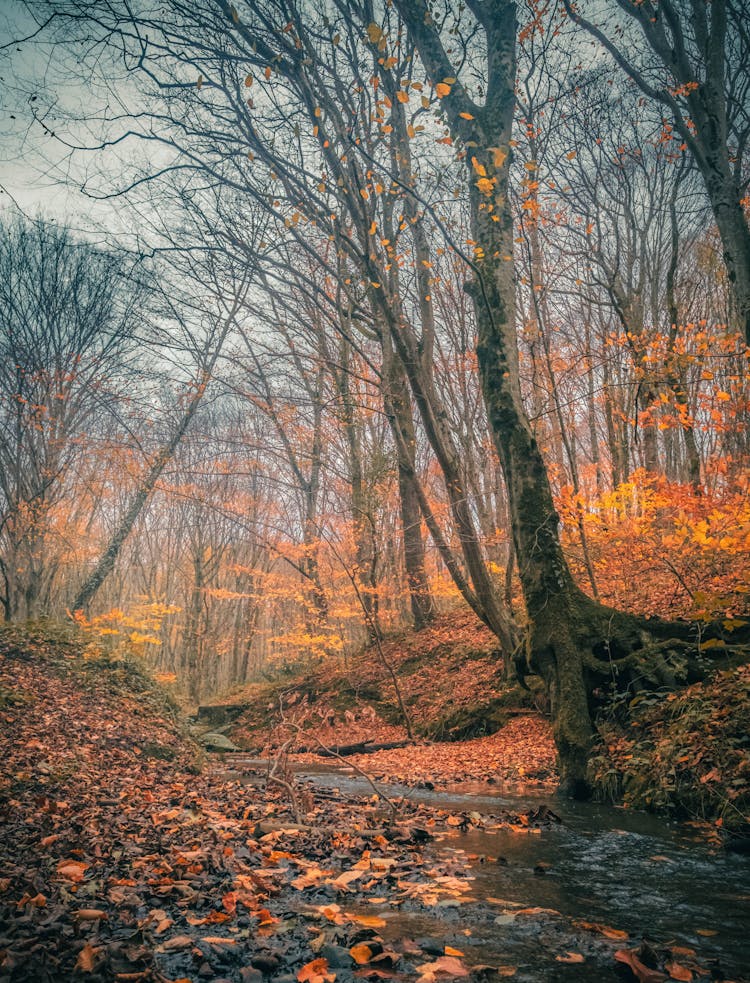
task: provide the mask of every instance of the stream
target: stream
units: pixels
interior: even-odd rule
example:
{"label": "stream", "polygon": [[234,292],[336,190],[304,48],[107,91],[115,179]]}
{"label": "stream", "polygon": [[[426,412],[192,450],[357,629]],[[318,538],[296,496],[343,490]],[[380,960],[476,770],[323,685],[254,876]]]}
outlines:
{"label": "stream", "polygon": [[[547,803],[563,821],[537,835],[521,835],[510,830],[467,829],[440,836],[426,847],[425,854],[456,861],[457,869],[469,868],[475,902],[465,905],[447,903],[416,911],[378,909],[388,923],[381,933],[386,940],[402,937],[434,940],[464,951],[469,964],[483,963],[516,967],[515,979],[529,983],[553,983],[557,981],[621,981],[633,978],[625,968],[617,965],[607,950],[634,948],[644,939],[657,948],[670,944],[696,950],[698,963],[711,966],[714,979],[736,980],[750,973],[750,855],[730,853],[708,844],[692,829],[643,813],[592,803],[577,803],[544,796],[510,794],[494,786],[464,786],[436,791],[379,785],[389,797],[404,796],[453,813],[500,814],[504,809],[516,812]],[[335,766],[298,765],[298,775],[319,788],[338,789],[345,795],[372,795],[372,788],[364,778]],[[604,924],[629,933],[626,941],[610,942],[572,925],[571,919]],[[542,913],[534,917],[513,917],[513,908],[518,907],[553,909],[565,917]],[[584,955],[587,962],[569,966],[555,960],[555,955],[568,951]]]}

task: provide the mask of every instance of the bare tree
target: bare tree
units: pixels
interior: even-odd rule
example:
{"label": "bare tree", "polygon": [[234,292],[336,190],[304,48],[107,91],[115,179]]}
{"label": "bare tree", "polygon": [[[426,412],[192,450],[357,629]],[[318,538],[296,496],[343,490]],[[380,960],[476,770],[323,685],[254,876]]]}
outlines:
{"label": "bare tree", "polygon": [[3,580],[2,603],[6,620],[35,616],[48,607],[52,581],[59,570],[61,545],[52,532],[52,512],[63,503],[66,481],[91,450],[97,427],[114,425],[116,404],[123,396],[136,351],[136,328],[144,332],[144,297],[136,281],[128,281],[124,258],[75,239],[69,230],[41,220],[30,222],[17,219],[0,227],[0,566]]}
{"label": "bare tree", "polygon": [[619,19],[610,12],[607,19],[599,21],[585,15],[569,0],[563,0],[569,16],[595,38],[640,90],[667,112],[678,135],[688,148],[702,177],[720,235],[740,327],[750,345],[750,232],[742,200],[747,194],[747,152],[750,135],[750,37],[747,4],[741,0],[657,0],[617,0],[617,7],[625,23],[636,26],[638,38],[621,31]]}

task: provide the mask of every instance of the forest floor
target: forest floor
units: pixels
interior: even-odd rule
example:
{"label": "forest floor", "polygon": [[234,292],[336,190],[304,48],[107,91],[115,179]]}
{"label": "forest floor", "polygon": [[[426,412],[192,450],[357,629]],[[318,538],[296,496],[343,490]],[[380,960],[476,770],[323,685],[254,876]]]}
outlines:
{"label": "forest floor", "polygon": [[[235,691],[224,701],[245,709],[222,727],[240,747],[267,756],[286,746],[295,761],[330,762],[329,749],[346,748],[345,762],[381,781],[436,788],[484,782],[509,789],[553,791],[557,783],[554,746],[543,691],[531,678],[531,692],[506,679],[494,636],[468,612],[457,610],[423,631],[402,634],[347,660],[319,664]],[[620,699],[599,720],[599,742],[592,760],[591,779],[600,798],[635,808],[660,811],[680,819],[711,824],[718,830],[749,834],[750,823],[750,665],[720,665],[706,680],[679,691],[644,692],[633,699]],[[359,754],[348,753],[357,744],[384,745],[406,743],[407,733],[393,680],[395,676],[417,743]]]}
{"label": "forest floor", "polygon": [[[2,629],[0,641],[0,982],[90,980],[262,983],[345,983],[356,979],[430,982],[454,979],[617,980],[617,965],[637,980],[720,978],[717,959],[674,940],[657,948],[599,919],[574,918],[550,907],[472,893],[478,863],[502,869],[503,857],[478,855],[456,847],[471,834],[529,843],[520,873],[545,874],[534,847],[560,827],[558,817],[545,806],[486,814],[405,799],[389,804],[377,796],[340,793],[299,782],[287,771],[270,783],[262,772],[237,777],[218,759],[204,758],[188,735],[176,708],[136,665],[47,632]],[[511,935],[526,965],[508,958]],[[411,919],[420,931],[401,931],[399,919]],[[478,949],[480,935],[492,942]]]}
{"label": "forest floor", "polygon": [[[233,692],[225,701],[246,708],[225,730],[239,746],[265,756],[287,743],[295,761],[313,762],[331,761],[328,749],[347,748],[346,763],[363,768],[376,780],[431,787],[481,782],[550,791],[557,786],[555,751],[548,719],[539,709],[545,703],[541,692],[527,692],[505,679],[494,636],[469,612],[457,611],[419,632],[402,633],[344,663],[323,663]],[[399,748],[386,745],[406,743],[409,736],[392,676],[396,678],[415,742]],[[367,743],[386,748],[353,755],[349,749]]]}

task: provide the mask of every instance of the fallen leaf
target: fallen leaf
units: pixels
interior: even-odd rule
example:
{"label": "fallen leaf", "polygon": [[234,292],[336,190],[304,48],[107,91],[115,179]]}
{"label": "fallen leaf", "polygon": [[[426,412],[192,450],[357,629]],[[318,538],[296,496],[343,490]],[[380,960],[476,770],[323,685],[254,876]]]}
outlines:
{"label": "fallen leaf", "polygon": [[614,954],[615,960],[628,966],[641,983],[661,983],[667,979],[666,975],[660,972],[647,967],[638,957],[637,950],[617,950]]}
{"label": "fallen leaf", "polygon": [[74,860],[63,860],[58,863],[57,870],[58,874],[64,878],[75,883],[82,881],[85,873],[89,866],[89,864]]}
{"label": "fallen leaf", "polygon": [[555,958],[557,962],[568,964],[579,964],[585,962],[585,957],[581,954],[573,952],[568,952],[564,955],[557,955]]}
{"label": "fallen leaf", "polygon": [[193,946],[193,941],[192,937],[185,935],[178,935],[164,941],[161,945],[157,947],[157,951],[162,952],[175,951]]}
{"label": "fallen leaf", "polygon": [[328,972],[328,961],[323,957],[315,959],[301,967],[297,974],[298,983],[334,983],[337,974]]}
{"label": "fallen leaf", "polygon": [[356,923],[365,927],[374,928],[380,928],[384,927],[388,924],[385,919],[379,916],[371,915],[347,914],[347,916]]}
{"label": "fallen leaf", "polygon": [[96,956],[97,950],[90,943],[86,943],[79,953],[75,966],[75,971],[89,973],[93,972],[96,961]]}
{"label": "fallen leaf", "polygon": [[681,983],[691,983],[693,976],[692,970],[686,967],[673,961],[665,963],[665,969],[671,979],[681,981]]}
{"label": "fallen leaf", "polygon": [[31,905],[33,907],[41,908],[46,906],[47,899],[45,895],[38,893],[33,897],[26,893],[17,903],[17,907],[21,908],[27,905]]}
{"label": "fallen leaf", "polygon": [[455,957],[451,956],[443,956],[432,962],[423,964],[417,967],[421,976],[439,974],[444,974],[456,977],[465,977],[470,975],[467,967]]}
{"label": "fallen leaf", "polygon": [[347,885],[363,876],[365,870],[359,869],[353,869],[344,872],[330,882],[335,888],[345,888]]}
{"label": "fallen leaf", "polygon": [[94,921],[107,919],[109,915],[105,911],[97,909],[81,909],[73,912],[74,918],[79,921]]}
{"label": "fallen leaf", "polygon": [[366,965],[371,959],[373,954],[371,948],[364,943],[358,943],[350,948],[349,952],[354,962],[360,965]]}
{"label": "fallen leaf", "polygon": [[593,923],[585,921],[575,921],[574,923],[576,926],[585,930],[596,932],[607,938],[620,941],[628,939],[628,933],[622,930],[616,929],[601,923]]}

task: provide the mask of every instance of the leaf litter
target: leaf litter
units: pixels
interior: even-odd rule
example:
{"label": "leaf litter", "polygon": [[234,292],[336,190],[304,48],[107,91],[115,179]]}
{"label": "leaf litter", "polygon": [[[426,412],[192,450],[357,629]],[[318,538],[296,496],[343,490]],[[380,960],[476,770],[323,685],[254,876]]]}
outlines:
{"label": "leaf litter", "polygon": [[[613,973],[616,959],[638,978],[707,978],[699,956],[667,948],[657,953],[622,949],[624,932],[594,923],[573,923],[554,910],[473,897],[472,859],[462,852],[433,849],[432,839],[459,837],[472,826],[521,834],[544,829],[557,819],[548,809],[494,816],[448,811],[403,799],[395,816],[386,813],[378,797],[309,794],[303,823],[293,814],[282,787],[229,781],[218,766],[197,768],[195,748],[147,687],[134,692],[122,682],[123,667],[100,667],[89,673],[72,650],[63,660],[42,652],[5,645],[0,637],[0,685],[24,697],[0,707],[0,747],[4,764],[0,784],[0,983],[66,981],[202,981],[330,983],[358,979],[436,981],[520,977],[525,969],[504,959],[485,966],[466,955],[473,935],[498,933],[497,916],[525,925],[559,964],[593,961]],[[434,914],[451,938],[411,938],[408,918]],[[464,948],[453,945],[463,927]]]}

